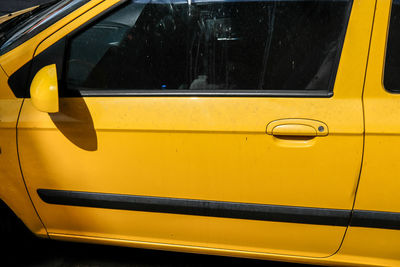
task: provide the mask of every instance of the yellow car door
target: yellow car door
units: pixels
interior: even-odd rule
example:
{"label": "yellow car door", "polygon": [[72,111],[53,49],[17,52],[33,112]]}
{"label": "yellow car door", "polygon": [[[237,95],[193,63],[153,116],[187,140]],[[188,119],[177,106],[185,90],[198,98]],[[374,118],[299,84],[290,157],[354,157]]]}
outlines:
{"label": "yellow car door", "polygon": [[[25,63],[10,76],[9,83],[15,94],[25,98],[19,117],[17,139],[22,172],[31,198],[52,239],[77,240],[145,247],[240,255],[269,253],[315,257],[324,257],[334,254],[339,247],[349,222],[359,176],[363,149],[363,114],[361,98],[375,1],[191,1],[126,1],[122,3],[107,0],[93,7],[64,26],[48,33],[38,44],[33,60]],[[38,111],[28,94],[31,81],[40,70],[52,65],[57,69],[58,113]],[[3,56],[2,65],[6,71],[17,64],[11,60],[11,53],[22,54],[26,46],[20,46]],[[30,78],[23,80],[27,66],[31,66]]]}

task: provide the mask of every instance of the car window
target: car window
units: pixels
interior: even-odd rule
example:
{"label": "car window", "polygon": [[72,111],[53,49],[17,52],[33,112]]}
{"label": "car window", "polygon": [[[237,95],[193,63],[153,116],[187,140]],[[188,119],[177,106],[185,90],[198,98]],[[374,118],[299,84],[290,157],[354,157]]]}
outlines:
{"label": "car window", "polygon": [[175,0],[135,0],[128,3],[76,34],[69,40],[66,64],[66,90],[188,90],[332,90],[350,9],[352,1],[342,0],[283,0],[224,0],[192,0],[187,1]]}
{"label": "car window", "polygon": [[387,42],[387,47],[385,64],[384,75],[384,87],[389,91],[396,92],[400,92],[400,79],[399,75],[400,71],[400,17],[400,0],[393,0],[392,5],[390,20],[389,30]]}

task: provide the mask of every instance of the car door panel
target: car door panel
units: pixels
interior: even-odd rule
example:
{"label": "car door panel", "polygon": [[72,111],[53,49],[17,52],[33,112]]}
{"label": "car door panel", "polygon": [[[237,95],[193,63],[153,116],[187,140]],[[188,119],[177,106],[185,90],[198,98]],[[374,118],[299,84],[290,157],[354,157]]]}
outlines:
{"label": "car door panel", "polygon": [[[37,111],[29,99],[25,99],[18,123],[18,144],[22,170],[33,202],[50,234],[74,235],[234,250],[320,257],[326,257],[336,252],[344,235],[353,204],[361,163],[363,143],[363,119],[361,95],[365,72],[359,66],[365,66],[371,25],[358,23],[366,14],[372,14],[374,6],[370,1],[354,1],[352,12],[332,97],[278,97],[166,96],[60,97],[60,112],[52,114]],[[267,135],[267,125],[280,120],[318,122],[325,127],[326,135],[305,136],[295,131],[292,135]],[[46,40],[36,51],[45,51],[47,47],[72,30],[67,28]],[[267,217],[259,216],[257,211],[272,211]]]}
{"label": "car door panel", "polygon": [[[308,140],[293,138],[282,139],[266,134],[266,122],[296,114],[296,110],[306,110],[296,105],[296,99],[242,99],[204,98],[196,99],[174,98],[113,98],[87,98],[83,100],[62,98],[60,113],[51,116],[35,111],[28,99],[24,104],[19,124],[21,162],[25,175],[29,175],[33,189],[50,189],[145,196],[291,206],[350,210],[359,170],[352,167],[360,163],[362,140],[360,130],[354,129],[353,134],[335,133],[335,118],[322,118],[330,125],[330,134],[325,137],[316,137]],[[73,233],[92,229],[88,224],[77,228],[63,224],[73,220],[79,221],[75,212],[81,209],[88,223],[99,220],[90,217],[87,209],[46,204],[35,195],[38,205],[45,205],[51,217],[43,216],[44,221],[50,220],[48,225],[64,225],[58,230],[50,228],[49,232],[66,232],[68,228]],[[336,248],[345,228],[329,226],[291,225],[284,223],[288,229],[295,228],[291,236],[298,236],[299,240],[311,237],[301,228],[319,228],[336,233],[330,252]],[[122,223],[127,217],[148,216],[160,217],[154,221],[166,223],[168,217],[177,224],[178,230],[190,220],[235,221],[231,219],[202,218],[190,216],[188,220],[179,215],[174,219],[172,214],[138,215],[131,211],[121,217]],[[253,223],[268,230],[279,223],[244,220],[236,223],[247,229],[254,229]],[[69,107],[74,109],[83,104],[87,105],[86,111],[90,113],[93,123],[85,119],[85,114],[81,113],[74,117],[67,116]],[[247,244],[254,242],[277,242],[280,235],[273,238],[254,233],[248,236]],[[210,231],[214,233],[207,242],[213,243],[217,233],[222,233],[213,227],[198,222],[198,231]],[[303,100],[304,106],[329,106],[321,103],[329,100]],[[97,210],[93,212],[111,219],[116,211]],[[105,222],[96,235],[107,233],[116,234],[105,229],[114,224]],[[96,150],[78,146],[78,143],[95,143]],[[309,109],[302,117],[316,117],[318,112]],[[54,214],[67,213],[73,212],[68,221]],[[288,110],[272,117],[259,115],[274,113],[275,110]],[[133,228],[127,234],[144,233]],[[346,155],[341,157],[331,157],[332,153]],[[227,242],[240,244],[244,241],[240,240]],[[234,238],[233,233],[223,233]],[[257,250],[255,245],[247,250]],[[193,237],[185,237],[189,240],[197,240]],[[333,169],[328,173],[322,174],[328,169]],[[236,114],[241,114],[240,119],[236,118]],[[80,141],[72,143],[73,138]],[[147,225],[143,219],[143,228]],[[62,107],[67,107],[64,114]]]}

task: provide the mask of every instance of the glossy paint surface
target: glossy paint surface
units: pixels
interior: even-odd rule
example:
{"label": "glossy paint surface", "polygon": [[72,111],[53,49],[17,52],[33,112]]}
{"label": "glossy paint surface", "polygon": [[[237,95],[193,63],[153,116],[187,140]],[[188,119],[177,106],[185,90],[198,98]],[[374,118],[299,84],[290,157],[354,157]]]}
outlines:
{"label": "glossy paint surface", "polygon": [[25,224],[31,231],[40,236],[47,236],[47,233],[35,210],[27,192],[20,170],[17,147],[16,129],[18,117],[23,100],[15,98],[7,84],[8,77],[2,69],[0,69],[0,82],[1,86],[0,95],[0,137],[1,141],[0,146],[0,199],[6,203]]}
{"label": "glossy paint surface", "polygon": [[[36,189],[51,189],[161,197],[166,197],[262,204],[340,209],[351,209],[357,184],[362,153],[363,127],[361,98],[364,70],[353,65],[366,65],[367,44],[370,28],[357,25],[353,21],[364,12],[372,12],[372,5],[366,2],[358,2],[354,5],[332,98],[216,97],[93,97],[60,99],[60,112],[51,115],[34,110],[30,98],[25,101],[18,126],[21,164],[33,200],[50,232],[67,234],[186,245],[258,252],[321,257],[332,255],[338,249],[346,227],[324,226],[221,218],[74,207],[46,204],[37,196]],[[278,137],[265,134],[268,123],[281,119],[308,119],[322,122],[329,127],[329,135],[308,138]],[[38,53],[107,7],[111,1],[106,1],[43,41],[37,49]],[[355,57],[353,51],[364,51]]]}
{"label": "glossy paint surface", "polygon": [[[31,99],[24,99],[18,123],[18,148],[22,171],[29,193],[50,237],[57,239],[193,252],[323,264],[350,265],[396,265],[399,261],[398,230],[375,229],[339,226],[276,222],[94,208],[48,204],[38,197],[37,189],[48,189],[215,201],[351,210],[357,193],[355,209],[399,212],[395,168],[397,133],[396,96],[383,91],[381,79],[387,24],[391,1],[378,1],[367,74],[365,75],[375,9],[375,0],[354,0],[332,98],[252,97],[93,97],[60,98],[60,112],[52,114],[40,112],[34,108]],[[6,73],[12,74],[33,57],[38,55],[58,40],[119,1],[92,1],[29,41],[0,58],[0,62]],[[13,116],[17,116],[22,100],[16,99],[12,104]],[[1,92],[5,98],[13,96],[9,89]],[[276,124],[267,135],[267,125]],[[364,118],[366,135],[364,160]],[[288,124],[276,123],[281,120],[288,120]],[[357,189],[362,165],[361,183]],[[325,126],[319,135],[318,126]],[[366,85],[363,102],[364,80]],[[383,174],[381,166],[386,166]]]}
{"label": "glossy paint surface", "polygon": [[57,113],[59,110],[59,105],[58,86],[56,65],[52,64],[45,67],[40,70],[35,76],[31,84],[30,91],[31,100],[33,105],[40,111],[50,113]]}

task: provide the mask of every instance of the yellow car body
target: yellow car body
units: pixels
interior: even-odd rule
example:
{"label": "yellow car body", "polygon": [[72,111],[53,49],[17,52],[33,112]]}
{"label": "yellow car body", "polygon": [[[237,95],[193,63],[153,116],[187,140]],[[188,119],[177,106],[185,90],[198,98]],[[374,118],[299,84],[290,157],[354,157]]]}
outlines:
{"label": "yellow car body", "polygon": [[[340,56],[332,94],[320,96],[270,95],[239,95],[176,94],[85,95],[70,97],[59,96],[55,89],[62,85],[63,75],[57,76],[61,65],[57,60],[58,54],[44,55],[64,39],[124,2],[116,0],[91,0],[84,3],[17,46],[0,55],[0,148],[0,199],[5,202],[33,233],[41,237],[62,240],[284,261],[328,265],[400,266],[400,165],[398,161],[400,141],[400,95],[384,90],[383,73],[392,0],[353,0]],[[38,73],[31,83],[19,74],[28,65]],[[18,83],[31,92],[29,97],[16,95],[12,87]]]}

